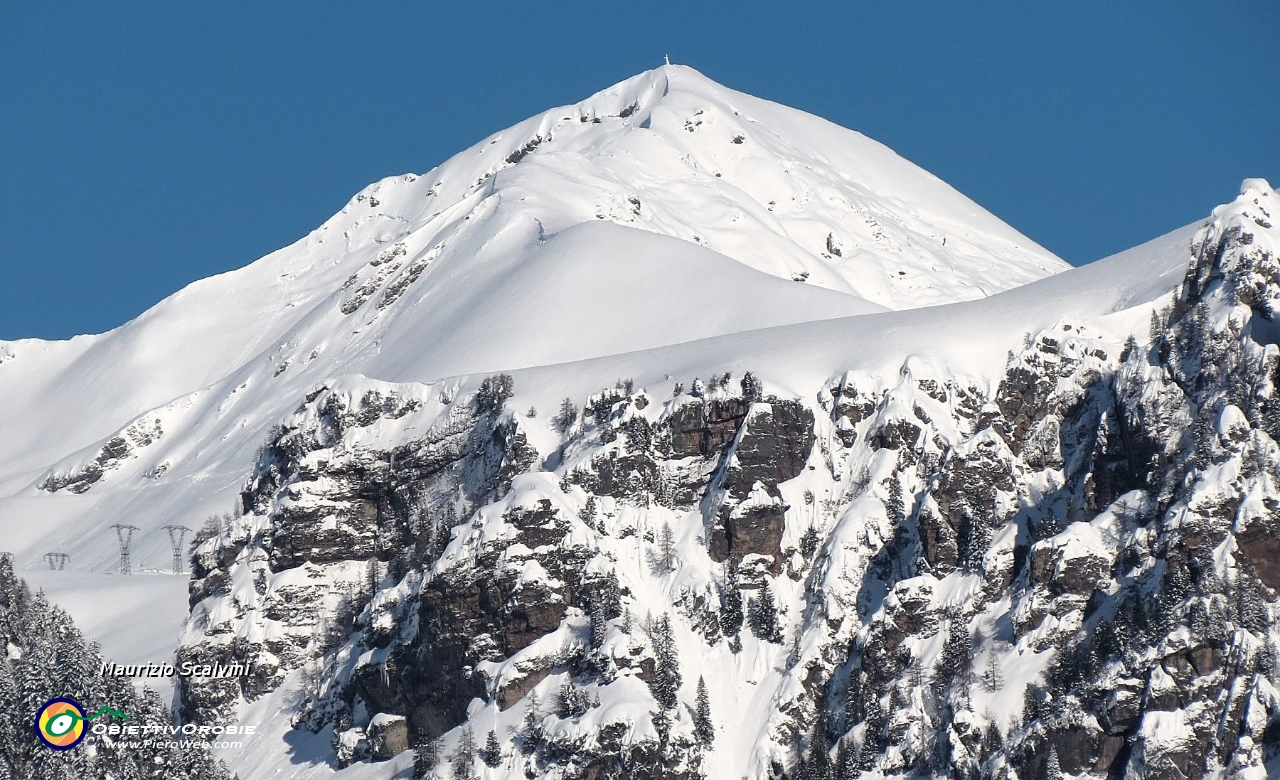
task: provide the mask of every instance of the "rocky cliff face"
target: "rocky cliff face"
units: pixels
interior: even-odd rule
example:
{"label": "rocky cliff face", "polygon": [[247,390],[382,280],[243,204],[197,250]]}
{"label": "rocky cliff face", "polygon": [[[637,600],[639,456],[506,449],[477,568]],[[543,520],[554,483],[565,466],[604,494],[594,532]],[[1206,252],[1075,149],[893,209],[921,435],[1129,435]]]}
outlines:
{"label": "rocky cliff face", "polygon": [[1280,748],[1279,634],[1272,629],[1280,547],[1280,332],[1274,320],[1280,285],[1275,193],[1258,185],[1216,213],[1196,237],[1183,287],[1123,348],[1100,337],[1085,323],[1066,322],[1014,344],[1003,377],[967,377],[909,358],[894,377],[849,370],[803,398],[776,398],[753,376],[680,386],[664,400],[623,380],[547,422],[505,407],[509,379],[491,377],[473,394],[452,386],[354,384],[321,388],[270,437],[243,494],[241,516],[209,530],[196,551],[186,658],[253,663],[254,676],[182,686],[183,717],[207,720],[283,687],[297,694],[296,728],[333,729],[335,763],[384,759],[405,743],[416,747],[418,775],[458,776],[485,764],[492,776],[718,776],[725,751],[740,751],[753,775],[823,779],[866,776],[1195,778],[1259,777]]}

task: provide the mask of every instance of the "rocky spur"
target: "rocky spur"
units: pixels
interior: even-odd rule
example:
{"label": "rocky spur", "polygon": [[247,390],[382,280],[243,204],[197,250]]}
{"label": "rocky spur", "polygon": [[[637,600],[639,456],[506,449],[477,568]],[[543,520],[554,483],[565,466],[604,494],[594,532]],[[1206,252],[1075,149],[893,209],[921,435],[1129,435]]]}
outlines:
{"label": "rocky spur", "polygon": [[224,678],[247,677],[253,675],[253,663],[237,663],[225,664],[216,662],[204,664],[185,661],[175,666],[171,663],[154,663],[125,665],[103,661],[99,668],[99,676],[108,677],[149,678],[172,677]]}

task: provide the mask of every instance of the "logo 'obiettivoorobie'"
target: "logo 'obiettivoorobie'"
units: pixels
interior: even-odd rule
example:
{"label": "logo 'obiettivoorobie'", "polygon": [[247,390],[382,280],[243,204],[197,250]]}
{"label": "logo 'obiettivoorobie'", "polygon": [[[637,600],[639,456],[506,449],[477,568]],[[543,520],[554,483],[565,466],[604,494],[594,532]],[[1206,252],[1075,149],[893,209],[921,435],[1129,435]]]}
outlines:
{"label": "logo 'obiettivoorobie'", "polygon": [[105,714],[112,715],[123,720],[130,719],[125,714],[105,705],[92,715],[86,715],[83,706],[72,698],[60,697],[48,700],[37,710],[34,722],[34,728],[39,739],[48,747],[55,750],[68,750],[83,740],[86,734],[85,723]]}

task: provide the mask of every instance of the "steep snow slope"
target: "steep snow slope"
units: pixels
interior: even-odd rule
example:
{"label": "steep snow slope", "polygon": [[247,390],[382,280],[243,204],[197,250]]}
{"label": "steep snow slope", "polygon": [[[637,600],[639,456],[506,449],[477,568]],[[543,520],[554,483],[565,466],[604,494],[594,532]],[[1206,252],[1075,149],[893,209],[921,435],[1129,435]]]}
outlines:
{"label": "steep snow slope", "polygon": [[[446,290],[429,294],[418,308],[392,314],[400,319],[378,331],[384,334],[377,354],[366,357],[366,365],[377,375],[396,367],[404,376],[428,377],[558,363],[783,324],[885,310],[879,306],[849,295],[767,276],[715,252],[670,238],[610,223],[581,223],[549,236],[492,282],[452,295]],[[425,333],[441,335],[426,344],[421,339]]]}
{"label": "steep snow slope", "polygon": [[[630,79],[576,106],[553,110],[487,139],[478,149],[484,177],[495,175],[494,189],[522,196],[549,231],[590,218],[620,221],[707,245],[753,267],[787,279],[806,274],[810,283],[847,291],[894,309],[980,297],[1067,267],[933,176],[907,162],[879,143],[815,117],[718,86],[689,68],[668,66]],[[476,185],[445,166],[431,176],[437,188],[460,199]]]}
{"label": "steep snow slope", "polygon": [[[998,376],[1013,340],[1054,325],[1064,318],[1091,322],[1118,343],[1137,327],[1145,327],[1153,304],[1170,295],[1182,280],[1190,254],[1190,241],[1200,226],[1197,222],[1118,254],[981,300],[923,309],[818,321],[752,331],[658,349],[603,357],[564,367],[533,368],[515,373],[520,385],[541,389],[521,399],[544,405],[565,394],[578,395],[592,391],[609,376],[633,377],[639,386],[661,385],[666,377],[704,376],[721,371],[764,373],[782,389],[802,396],[831,376],[851,367],[884,373],[895,372],[906,358],[914,357],[974,376]],[[375,375],[394,380],[405,378],[390,370]]]}

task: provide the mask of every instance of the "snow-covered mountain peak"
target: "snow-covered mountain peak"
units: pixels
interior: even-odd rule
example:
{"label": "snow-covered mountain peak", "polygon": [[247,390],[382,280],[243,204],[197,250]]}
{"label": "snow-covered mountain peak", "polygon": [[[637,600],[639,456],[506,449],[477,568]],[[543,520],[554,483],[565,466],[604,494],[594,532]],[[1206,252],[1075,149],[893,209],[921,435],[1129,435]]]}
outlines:
{"label": "snow-covered mountain peak", "polygon": [[387,179],[361,192],[328,227],[385,238],[388,229],[476,209],[493,197],[551,233],[584,221],[606,220],[707,246],[765,273],[850,293],[887,308],[902,309],[982,297],[1064,269],[1066,265],[934,177],[866,137],[807,114],[725,88],[689,67],[666,66],[628,79],[574,105],[552,109],[487,138],[424,176]]}
{"label": "snow-covered mountain peak", "polygon": [[1257,177],[1251,177],[1243,179],[1240,191],[1240,196],[1256,193],[1260,196],[1266,197],[1270,197],[1274,195],[1274,189],[1265,178]]}
{"label": "snow-covered mountain peak", "polygon": [[1244,179],[1238,198],[1214,209],[1210,218],[1196,233],[1191,243],[1191,251],[1196,261],[1188,268],[1180,293],[1181,301],[1188,305],[1200,302],[1213,287],[1221,286],[1230,276],[1238,302],[1247,304],[1254,310],[1266,312],[1264,320],[1269,321],[1279,300],[1272,300],[1270,271],[1259,267],[1259,258],[1280,255],[1280,245],[1274,229],[1275,214],[1280,204],[1277,194],[1263,178]]}
{"label": "snow-covered mountain peak", "polygon": [[[309,236],[237,271],[195,283],[115,331],[66,341],[0,344],[0,549],[122,662],[182,659],[251,665],[249,677],[180,680],[176,701],[185,724],[239,722],[260,729],[227,757],[242,778],[475,777],[567,777],[642,774],[653,777],[1058,776],[1188,777],[1161,767],[1237,765],[1250,778],[1280,750],[1277,684],[1270,588],[1280,589],[1275,511],[1280,437],[1276,193],[1257,179],[1207,220],[1077,270],[1057,260],[938,180],[855,131],[724,88],[686,67],[662,67],[498,133],[428,172],[373,183]],[[36,642],[12,632],[1,639],[32,669]],[[0,559],[0,597],[16,592]],[[1174,676],[1194,700],[1171,697]]]}
{"label": "snow-covered mountain peak", "polygon": [[1280,197],[1265,178],[1247,178],[1242,181],[1238,195],[1234,200],[1220,205],[1214,208],[1208,221],[1204,224],[1203,230],[1210,231],[1234,224],[1244,227],[1251,221],[1255,227],[1270,228],[1271,217],[1280,207]]}

